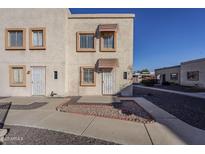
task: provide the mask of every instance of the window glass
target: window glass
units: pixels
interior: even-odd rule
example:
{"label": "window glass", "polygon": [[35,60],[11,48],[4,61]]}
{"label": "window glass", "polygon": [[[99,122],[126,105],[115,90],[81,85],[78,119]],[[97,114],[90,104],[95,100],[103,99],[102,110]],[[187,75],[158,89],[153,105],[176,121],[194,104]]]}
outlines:
{"label": "window glass", "polygon": [[58,71],[54,71],[54,79],[58,79]]}
{"label": "window glass", "polygon": [[23,33],[19,31],[20,32],[16,32],[17,37],[16,35],[17,39],[17,45],[15,45],[20,47],[23,46]]}
{"label": "window glass", "polygon": [[188,80],[197,81],[199,80],[199,71],[193,71],[191,72],[187,72],[187,78]]}
{"label": "window glass", "polygon": [[13,79],[14,83],[23,83],[23,68],[19,67],[14,67],[13,70]]}
{"label": "window glass", "polygon": [[171,73],[170,75],[170,79],[173,80],[178,80],[178,73]]}
{"label": "window glass", "polygon": [[43,31],[33,31],[33,46],[43,46]]}
{"label": "window glass", "polygon": [[23,45],[23,32],[21,31],[13,31],[9,32],[9,46],[12,47],[22,47]]}
{"label": "window glass", "polygon": [[123,72],[123,79],[127,79],[127,72]]}
{"label": "window glass", "polygon": [[92,34],[80,34],[80,48],[94,48],[94,35]]}
{"label": "window glass", "polygon": [[114,33],[110,33],[108,34],[104,34],[103,38],[104,40],[104,48],[114,48]]}
{"label": "window glass", "polygon": [[87,84],[91,84],[94,83],[94,69],[90,68],[83,68],[83,82]]}

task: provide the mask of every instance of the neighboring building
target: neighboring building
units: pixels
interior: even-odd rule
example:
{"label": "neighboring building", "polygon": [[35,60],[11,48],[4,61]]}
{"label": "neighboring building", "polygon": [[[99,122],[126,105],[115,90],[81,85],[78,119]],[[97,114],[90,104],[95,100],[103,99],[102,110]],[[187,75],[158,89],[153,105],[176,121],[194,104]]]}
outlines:
{"label": "neighboring building", "polygon": [[132,95],[132,76],[133,54],[133,26],[134,14],[71,14],[68,9],[0,9],[1,18],[0,29],[0,50],[0,69],[1,73],[0,80],[0,96],[23,96],[42,95],[49,96],[52,91],[60,96],[98,95],[111,95],[119,93],[126,95]]}
{"label": "neighboring building", "polygon": [[167,67],[156,69],[155,68],[155,72],[156,78],[157,78],[159,83],[161,84],[165,82],[176,83],[176,84],[180,84],[180,65],[175,66]]}
{"label": "neighboring building", "polygon": [[160,76],[160,78],[159,80],[161,84],[164,81],[172,82],[186,86],[195,86],[205,88],[205,58],[203,58],[201,59],[194,60],[183,62],[182,61],[181,65],[173,66],[174,67],[169,67],[158,69],[155,70],[156,76]]}
{"label": "neighboring building", "polygon": [[155,73],[154,72],[146,73],[141,72],[143,73],[134,72],[136,73],[133,73],[133,83],[140,83],[144,80],[148,80],[155,79]]}
{"label": "neighboring building", "polygon": [[189,86],[193,86],[204,87],[205,89],[205,58],[201,59],[199,59],[185,62],[181,63],[181,84],[184,85]]}

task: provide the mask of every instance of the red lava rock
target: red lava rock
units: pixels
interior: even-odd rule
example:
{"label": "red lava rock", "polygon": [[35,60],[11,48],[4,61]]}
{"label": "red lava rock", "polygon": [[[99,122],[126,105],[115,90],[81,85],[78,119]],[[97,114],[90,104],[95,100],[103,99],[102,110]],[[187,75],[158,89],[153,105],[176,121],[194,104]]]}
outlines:
{"label": "red lava rock", "polygon": [[143,123],[149,123],[154,121],[154,120],[150,114],[146,112],[143,108],[133,101],[122,101],[121,103],[115,104],[107,104],[109,105],[101,104],[87,104],[83,103],[77,104],[79,103],[75,103],[69,104],[68,102],[65,106],[64,104],[58,107],[57,110],[64,112],[78,113],[80,114],[97,116],[111,118],[125,120],[138,122]]}

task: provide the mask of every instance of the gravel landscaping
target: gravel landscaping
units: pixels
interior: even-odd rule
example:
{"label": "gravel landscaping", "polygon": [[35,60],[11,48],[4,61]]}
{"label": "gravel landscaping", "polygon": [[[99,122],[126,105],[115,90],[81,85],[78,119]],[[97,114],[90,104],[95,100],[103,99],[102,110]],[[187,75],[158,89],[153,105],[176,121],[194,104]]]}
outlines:
{"label": "gravel landscaping", "polygon": [[146,123],[154,122],[154,120],[152,116],[148,113],[141,107],[136,103],[132,101],[123,101],[120,103],[105,104],[101,104],[77,103],[68,103],[70,102],[61,105],[57,107],[57,110],[64,112],[77,113],[81,114],[97,116],[116,119],[133,121],[137,122]]}
{"label": "gravel landscaping", "polygon": [[154,104],[180,119],[185,122],[195,127],[205,130],[205,99],[191,97],[178,94],[176,94],[154,90],[146,89],[144,88],[134,87],[134,96],[141,97],[143,97],[150,101]]}
{"label": "gravel landscaping", "polygon": [[33,128],[29,127],[17,126],[4,126],[4,128],[8,128],[9,129],[9,133],[6,136],[4,140],[4,144],[7,145],[113,145],[117,143],[115,143],[106,141],[98,139],[87,137],[74,135],[72,134],[65,133],[54,131],[43,129]]}

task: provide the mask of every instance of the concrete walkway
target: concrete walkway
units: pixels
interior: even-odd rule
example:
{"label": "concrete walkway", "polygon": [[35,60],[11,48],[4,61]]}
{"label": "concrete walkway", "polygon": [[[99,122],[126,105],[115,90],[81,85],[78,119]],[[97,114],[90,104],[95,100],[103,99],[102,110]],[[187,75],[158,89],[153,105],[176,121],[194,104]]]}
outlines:
{"label": "concrete walkway", "polygon": [[[133,99],[140,105],[148,111],[158,121],[154,123],[145,124],[134,122],[106,118],[76,114],[59,112],[55,110],[56,106],[64,102],[69,101],[69,98],[64,99],[38,98],[34,98],[26,98],[28,102],[32,103],[32,99],[35,101],[40,101],[44,102],[46,101],[49,103],[42,107],[32,110],[10,110],[7,116],[5,123],[7,125],[16,125],[32,127],[40,128],[64,132],[79,135],[97,138],[121,144],[205,144],[205,132],[189,125],[181,121],[172,115],[159,108],[150,102],[143,98],[121,98],[124,99]],[[14,104],[20,104],[22,98],[11,98]],[[3,102],[9,101],[9,98],[0,100]]]}
{"label": "concrete walkway", "polygon": [[162,89],[160,88],[150,87],[139,85],[133,85],[136,87],[148,89],[162,91],[162,92],[166,92],[178,94],[188,96],[199,98],[205,99],[205,93],[203,92],[195,93],[187,92],[183,92],[172,90]]}

